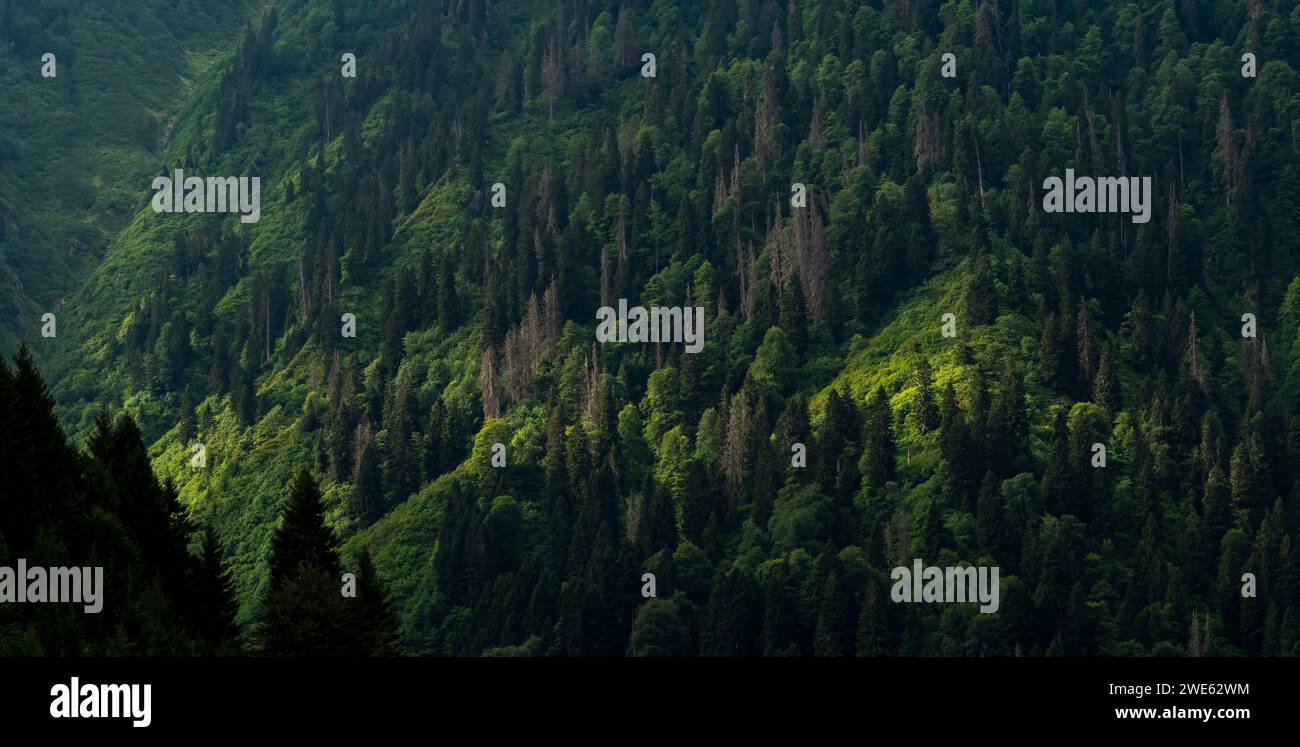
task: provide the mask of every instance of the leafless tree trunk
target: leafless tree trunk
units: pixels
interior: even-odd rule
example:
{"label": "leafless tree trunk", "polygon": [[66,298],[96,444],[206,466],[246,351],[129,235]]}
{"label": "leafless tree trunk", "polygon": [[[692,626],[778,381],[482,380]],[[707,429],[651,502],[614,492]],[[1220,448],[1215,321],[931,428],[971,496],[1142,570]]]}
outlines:
{"label": "leafless tree trunk", "polygon": [[1220,102],[1220,114],[1216,130],[1217,149],[1220,161],[1221,177],[1225,194],[1225,200],[1230,206],[1233,193],[1240,182],[1241,166],[1235,144],[1235,132],[1229,104],[1225,93]]}
{"label": "leafless tree trunk", "polygon": [[929,114],[925,101],[925,97],[921,95],[918,102],[916,132],[914,146],[914,157],[916,162],[918,174],[924,174],[930,166],[940,162],[942,145],[938,116]]}
{"label": "leafless tree trunk", "polygon": [[479,381],[482,404],[485,419],[496,418],[500,416],[500,402],[496,384],[497,372],[497,356],[493,347],[489,345],[484,349],[480,362]]}
{"label": "leafless tree trunk", "polygon": [[1189,366],[1190,375],[1198,384],[1202,391],[1206,392],[1206,374],[1200,359],[1198,333],[1194,310],[1190,316],[1190,321],[1188,333],[1188,346],[1186,352],[1186,356]]}
{"label": "leafless tree trunk", "polygon": [[809,315],[816,324],[824,320],[829,300],[829,280],[831,269],[831,258],[825,244],[825,230],[815,200],[810,200],[808,206],[795,213],[795,252],[798,271]]}

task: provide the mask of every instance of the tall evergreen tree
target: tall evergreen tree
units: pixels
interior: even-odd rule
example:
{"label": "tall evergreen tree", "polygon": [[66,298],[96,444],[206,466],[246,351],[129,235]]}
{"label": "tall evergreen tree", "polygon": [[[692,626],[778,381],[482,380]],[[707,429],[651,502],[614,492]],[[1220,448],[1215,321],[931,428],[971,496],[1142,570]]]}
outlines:
{"label": "tall evergreen tree", "polygon": [[998,309],[996,291],[990,266],[987,256],[981,252],[974,260],[974,269],[966,294],[966,305],[969,324],[976,326],[990,324],[995,320]]}
{"label": "tall evergreen tree", "polygon": [[238,628],[235,622],[238,606],[230,573],[223,560],[224,552],[213,525],[209,523],[204,525],[200,559],[202,571],[198,578],[199,587],[196,591],[203,612],[201,632],[213,653],[225,653],[234,651]]}
{"label": "tall evergreen tree", "polygon": [[1092,401],[1102,407],[1109,413],[1117,413],[1121,405],[1121,397],[1119,377],[1115,366],[1114,355],[1111,347],[1106,345],[1101,354],[1100,361],[1097,373],[1093,383],[1092,394]]}
{"label": "tall evergreen tree", "polygon": [[393,612],[388,593],[376,570],[368,548],[363,547],[358,554],[356,564],[357,596],[355,600],[360,612],[354,615],[362,629],[358,631],[358,636],[366,640],[367,654],[378,656],[393,656],[401,653],[400,635],[398,619]]}
{"label": "tall evergreen tree", "polygon": [[867,429],[866,444],[860,469],[864,483],[877,492],[896,477],[896,465],[895,444],[892,434],[892,422],[890,404],[883,390],[878,388],[867,403]]}
{"label": "tall evergreen tree", "polygon": [[280,523],[272,537],[269,564],[269,580],[272,591],[281,587],[303,568],[315,568],[336,579],[339,574],[339,563],[334,532],[325,525],[325,511],[321,494],[316,481],[305,468],[300,468],[294,477]]}
{"label": "tall evergreen tree", "polygon": [[914,410],[918,426],[923,434],[939,426],[939,412],[934,400],[932,371],[928,360],[923,358],[918,364],[915,374],[915,383],[917,390],[914,406]]}

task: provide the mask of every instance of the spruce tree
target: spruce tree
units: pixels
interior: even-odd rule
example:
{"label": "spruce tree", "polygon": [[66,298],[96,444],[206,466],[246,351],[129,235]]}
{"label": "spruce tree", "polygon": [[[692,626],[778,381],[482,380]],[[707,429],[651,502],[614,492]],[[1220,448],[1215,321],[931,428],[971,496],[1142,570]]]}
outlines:
{"label": "spruce tree", "polygon": [[272,536],[269,572],[270,587],[274,590],[281,587],[303,568],[313,568],[324,572],[337,580],[340,568],[334,532],[325,525],[325,510],[317,483],[305,468],[301,468],[294,478],[280,524]]}
{"label": "spruce tree", "polygon": [[1059,386],[1058,376],[1060,371],[1061,348],[1057,334],[1057,319],[1055,313],[1049,313],[1043,320],[1040,337],[1038,366],[1040,379],[1044,386],[1055,388]]}
{"label": "spruce tree", "polygon": [[832,389],[827,398],[825,425],[821,433],[817,450],[819,484],[823,493],[831,494],[835,492],[841,455],[846,446],[857,441],[859,434],[859,414],[851,399],[836,389]]}
{"label": "spruce tree", "polygon": [[939,425],[939,419],[938,410],[934,400],[932,370],[928,360],[924,358],[918,363],[915,375],[915,384],[917,388],[914,410],[919,430],[924,433],[934,429]]}
{"label": "spruce tree", "polygon": [[366,641],[368,656],[393,656],[401,653],[399,623],[393,611],[387,590],[379,577],[368,548],[363,548],[358,554],[356,563],[357,595],[355,601],[358,612],[354,613],[359,625],[358,636]]}
{"label": "spruce tree", "polygon": [[863,597],[856,634],[856,655],[860,657],[889,655],[888,640],[889,621],[888,616],[889,604],[883,582],[873,573],[869,577],[867,586],[863,593]]}
{"label": "spruce tree", "polygon": [[363,631],[358,623],[361,608],[356,599],[345,598],[342,592],[342,576],[333,532],[325,525],[323,504],[318,486],[308,471],[302,467],[294,479],[281,523],[273,534],[269,571],[270,588],[263,606],[263,616],[258,628],[262,652],[271,656],[365,656],[371,649],[371,636]]}
{"label": "spruce tree", "polygon": [[7,472],[6,495],[0,502],[4,509],[0,516],[0,531],[4,531],[11,550],[18,558],[29,550],[35,540],[37,526],[56,527],[67,517],[76,515],[75,497],[78,493],[78,456],[67,445],[65,434],[54,415],[54,402],[27,346],[23,344],[15,357],[15,365],[9,383],[11,409],[5,415],[4,431],[8,442],[4,457]]}
{"label": "spruce tree", "polygon": [[883,390],[878,387],[868,404],[868,432],[860,469],[863,479],[867,486],[876,491],[883,489],[885,485],[896,478],[896,464],[895,445],[891,429],[891,412],[888,399]]}
{"label": "spruce tree", "polygon": [[800,361],[804,359],[807,351],[808,337],[808,324],[805,301],[801,284],[797,276],[790,279],[781,295],[780,308],[780,325],[797,354]]}
{"label": "spruce tree", "polygon": [[969,324],[975,326],[990,324],[996,319],[998,308],[993,276],[986,254],[980,253],[974,261],[974,269],[966,294],[966,305]]}
{"label": "spruce tree", "polygon": [[997,557],[1000,550],[1002,510],[999,485],[992,471],[985,473],[978,496],[976,508],[976,536],[980,550]]}
{"label": "spruce tree", "polygon": [[814,655],[822,657],[846,656],[852,653],[853,647],[855,604],[853,591],[846,588],[848,579],[841,578],[842,568],[841,564],[837,558],[833,563],[822,592],[822,597],[817,620],[817,626],[814,641]]}
{"label": "spruce tree", "polygon": [[212,653],[225,653],[231,651],[239,630],[235,622],[238,607],[230,574],[223,562],[224,553],[213,525],[209,523],[204,526],[201,550],[197,595],[202,613],[200,632]]}
{"label": "spruce tree", "polygon": [[1032,460],[1029,445],[1029,418],[1025,394],[1019,371],[1011,364],[1005,368],[997,390],[994,395],[987,423],[987,440],[989,464],[1000,477],[1008,477],[1014,474],[1020,466]]}
{"label": "spruce tree", "polygon": [[968,506],[978,485],[981,473],[975,446],[964,414],[957,405],[955,392],[951,382],[946,385],[940,405],[941,432],[940,437],[941,453],[946,464],[949,491],[957,500],[959,506]]}
{"label": "spruce tree", "polygon": [[1070,462],[1070,438],[1067,413],[1062,409],[1056,413],[1051,453],[1042,480],[1042,494],[1046,499],[1048,512],[1057,515],[1065,512],[1073,496],[1068,494],[1074,470]]}
{"label": "spruce tree", "polygon": [[371,437],[362,449],[353,482],[353,512],[356,517],[366,524],[374,523],[383,515],[388,505],[384,496],[382,463],[375,437]]}
{"label": "spruce tree", "polygon": [[1116,414],[1121,406],[1120,384],[1118,374],[1116,370],[1113,351],[1110,346],[1106,346],[1101,354],[1099,366],[1092,388],[1092,401],[1105,409],[1109,414]]}

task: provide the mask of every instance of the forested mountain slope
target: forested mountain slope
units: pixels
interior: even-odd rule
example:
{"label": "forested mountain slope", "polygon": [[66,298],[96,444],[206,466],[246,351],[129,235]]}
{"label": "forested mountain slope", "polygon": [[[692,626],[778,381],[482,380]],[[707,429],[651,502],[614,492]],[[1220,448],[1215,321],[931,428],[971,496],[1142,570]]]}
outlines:
{"label": "forested mountain slope", "polygon": [[[91,433],[101,404],[126,408],[194,521],[212,524],[228,549],[245,625],[259,620],[274,584],[266,562],[277,520],[300,467],[319,475],[327,520],[352,552],[367,547],[392,593],[407,651],[434,654],[1295,654],[1300,643],[1300,575],[1294,550],[1300,521],[1300,85],[1300,10],[1293,2],[805,2],[769,0],[349,3],[271,3],[182,104],[156,172],[138,179],[131,218],[60,314],[58,338],[32,340],[72,434]],[[891,604],[889,570],[918,558],[931,565],[999,565],[1001,609]],[[148,180],[178,168],[195,175],[261,177],[261,219],[153,212]],[[623,300],[639,306],[703,306],[705,346],[596,342],[596,309]],[[1068,174],[1151,178],[1149,216],[1044,212],[1044,179]],[[640,596],[645,571],[657,574],[657,599]],[[1257,576],[1257,596],[1240,595],[1242,573]],[[344,53],[356,54],[356,78],[342,77]],[[794,444],[807,446],[807,466],[792,466]],[[506,467],[492,467],[494,443],[505,445]]]}
{"label": "forested mountain slope", "polygon": [[37,336],[43,313],[57,313],[84,273],[101,259],[115,235],[138,210],[142,184],[146,185],[168,136],[169,120],[185,100],[188,86],[236,39],[250,7],[249,2],[164,2],[160,0],[109,0],[91,3],[56,0],[28,3],[7,0],[0,7],[0,225],[0,345],[12,352],[18,340]]}

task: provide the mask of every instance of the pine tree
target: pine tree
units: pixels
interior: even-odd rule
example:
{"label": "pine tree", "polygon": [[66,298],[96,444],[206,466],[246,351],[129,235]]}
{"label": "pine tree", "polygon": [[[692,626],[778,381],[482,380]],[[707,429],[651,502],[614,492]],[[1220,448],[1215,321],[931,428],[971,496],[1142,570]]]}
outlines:
{"label": "pine tree", "polygon": [[1023,313],[1027,311],[1029,306],[1029,298],[1024,266],[1020,253],[1014,252],[1008,263],[1007,278],[1007,284],[1005,294],[1005,305],[1009,311]]}
{"label": "pine tree", "polygon": [[843,452],[848,445],[856,442],[859,435],[859,416],[850,398],[833,388],[827,397],[825,425],[821,433],[816,451],[818,480],[823,493],[833,494],[838,480],[840,460]]}
{"label": "pine tree", "polygon": [[361,609],[341,593],[343,579],[333,532],[325,524],[322,497],[315,481],[306,469],[300,469],[292,484],[281,522],[272,537],[269,564],[269,589],[263,605],[263,615],[258,628],[262,652],[271,656],[360,656],[371,652],[371,639],[358,620]]}
{"label": "pine tree", "polygon": [[758,635],[758,621],[752,611],[757,608],[754,602],[758,592],[752,588],[752,580],[739,568],[723,574],[719,574],[702,615],[701,654],[705,656],[738,656],[751,655],[756,647]]}
{"label": "pine tree", "polygon": [[1076,391],[1080,394],[1080,398],[1087,396],[1093,390],[1096,367],[1096,351],[1090,324],[1090,310],[1085,298],[1081,298],[1076,311],[1077,322],[1075,332],[1075,337],[1077,354],[1076,358],[1078,375],[1078,382]]}
{"label": "pine tree", "polygon": [[919,430],[923,433],[929,432],[939,425],[939,413],[934,401],[932,386],[932,372],[928,359],[923,359],[918,363],[915,375],[915,381],[917,389],[914,410]]}
{"label": "pine tree", "polygon": [[976,507],[976,538],[980,549],[997,557],[1000,551],[1002,511],[1000,487],[992,471],[985,473],[979,492]]}
{"label": "pine tree", "polygon": [[269,565],[269,580],[272,591],[282,587],[305,567],[322,571],[331,579],[339,578],[339,564],[334,533],[325,524],[325,511],[320,491],[311,474],[304,468],[298,471],[291,486],[280,524],[272,535]]}
{"label": "pine tree", "polygon": [[1203,546],[1213,549],[1219,547],[1219,542],[1232,523],[1230,487],[1221,467],[1216,464],[1212,469],[1206,481],[1203,491],[1201,515],[1201,537]]}
{"label": "pine tree", "polygon": [[67,445],[64,432],[54,415],[54,401],[37,369],[29,348],[23,343],[16,356],[12,375],[4,374],[9,383],[8,411],[4,413],[5,457],[8,474],[5,498],[0,499],[0,532],[4,533],[11,551],[21,558],[35,540],[37,526],[58,526],[62,517],[75,515],[74,499],[78,492],[76,479],[78,458]]}
{"label": "pine tree", "polygon": [[926,558],[938,558],[944,547],[948,546],[948,537],[942,519],[941,511],[938,500],[932,497],[928,504],[922,520],[921,529],[920,546]]}
{"label": "pine tree", "polygon": [[989,324],[995,320],[998,309],[996,291],[990,266],[986,255],[982,253],[975,258],[973,272],[966,294],[966,304],[969,323],[974,326]]}
{"label": "pine tree", "polygon": [[840,560],[835,558],[823,589],[814,642],[814,655],[824,657],[848,656],[853,652],[854,644],[856,605],[855,594],[849,583]]}
{"label": "pine tree", "polygon": [[386,505],[396,505],[402,502],[420,487],[420,461],[414,443],[416,435],[415,431],[416,403],[408,372],[404,368],[398,375],[391,396],[385,399],[384,433],[386,446],[382,460],[383,492]]}
{"label": "pine tree", "polygon": [[1266,453],[1258,435],[1252,432],[1234,449],[1230,464],[1230,475],[1232,504],[1243,526],[1252,529],[1258,525],[1268,504],[1271,491],[1269,485],[1269,468]]}
{"label": "pine tree", "polygon": [[236,364],[234,368],[231,385],[231,403],[240,423],[246,426],[250,425],[256,420],[257,412],[257,394],[256,390],[255,373],[250,365]]}
{"label": "pine tree", "polygon": [[946,467],[950,492],[961,507],[970,505],[980,478],[980,467],[975,445],[970,433],[965,416],[957,405],[955,391],[950,381],[945,387],[940,406],[941,429],[940,440],[941,451]]}
{"label": "pine tree", "polygon": [[179,408],[180,412],[180,423],[179,428],[181,441],[188,446],[193,440],[195,436],[194,405],[191,390],[187,387],[182,392]]}
{"label": "pine tree", "polygon": [[1099,367],[1092,388],[1092,401],[1099,405],[1112,415],[1117,413],[1121,406],[1121,397],[1119,377],[1115,367],[1113,349],[1108,345],[1102,350]]}
{"label": "pine tree", "polygon": [[358,638],[356,620],[340,593],[340,578],[331,576],[316,566],[304,566],[280,586],[270,590],[263,605],[264,613],[258,629],[262,653],[268,656],[341,657],[366,655],[365,640]]}
{"label": "pine tree", "polygon": [[885,485],[896,478],[896,465],[895,444],[891,430],[891,412],[889,402],[883,390],[878,388],[867,403],[867,432],[866,444],[859,470],[866,485],[876,491],[883,489]]}
{"label": "pine tree", "polygon": [[1042,493],[1047,502],[1047,508],[1050,513],[1059,515],[1065,512],[1072,498],[1070,491],[1074,469],[1070,461],[1071,457],[1069,445],[1070,437],[1068,426],[1068,415],[1062,410],[1056,413],[1051,454],[1042,479]]}
{"label": "pine tree", "polygon": [[808,338],[808,323],[802,287],[796,275],[792,282],[788,282],[782,292],[780,303],[780,325],[802,362],[807,350]]}
{"label": "pine tree", "polygon": [[356,568],[357,592],[356,603],[360,611],[356,616],[360,628],[356,635],[366,641],[367,654],[374,656],[391,656],[401,654],[401,649],[398,620],[393,612],[387,590],[379,577],[368,548],[363,547],[358,554]]}
{"label": "pine tree", "polygon": [[1139,292],[1125,318],[1125,327],[1128,333],[1129,349],[1134,368],[1141,370],[1148,369],[1155,354],[1155,341],[1150,303],[1144,290]]}
{"label": "pine tree", "polygon": [[1057,316],[1053,313],[1049,313],[1044,319],[1040,336],[1039,353],[1039,359],[1038,363],[1040,379],[1045,386],[1056,388],[1060,388],[1061,350],[1057,329]]}
{"label": "pine tree", "polygon": [[889,604],[885,594],[884,585],[873,572],[863,593],[862,607],[859,616],[856,638],[856,655],[861,657],[872,656],[884,656],[889,654]]}
{"label": "pine tree", "polygon": [[1030,429],[1026,397],[1019,371],[1012,365],[1007,364],[992,401],[987,422],[987,438],[989,462],[999,476],[1008,477],[1015,473],[1021,465],[1030,461],[1029,434]]}
{"label": "pine tree", "polygon": [[374,438],[369,438],[362,449],[357,464],[353,486],[353,515],[367,524],[377,521],[387,509],[388,505],[384,495],[383,482],[383,474],[379,449]]}
{"label": "pine tree", "polygon": [[233,582],[223,560],[224,553],[213,525],[209,523],[204,526],[200,558],[202,571],[198,577],[199,586],[196,592],[203,615],[200,622],[202,635],[212,653],[222,653],[232,650],[238,630],[235,620],[238,609]]}

